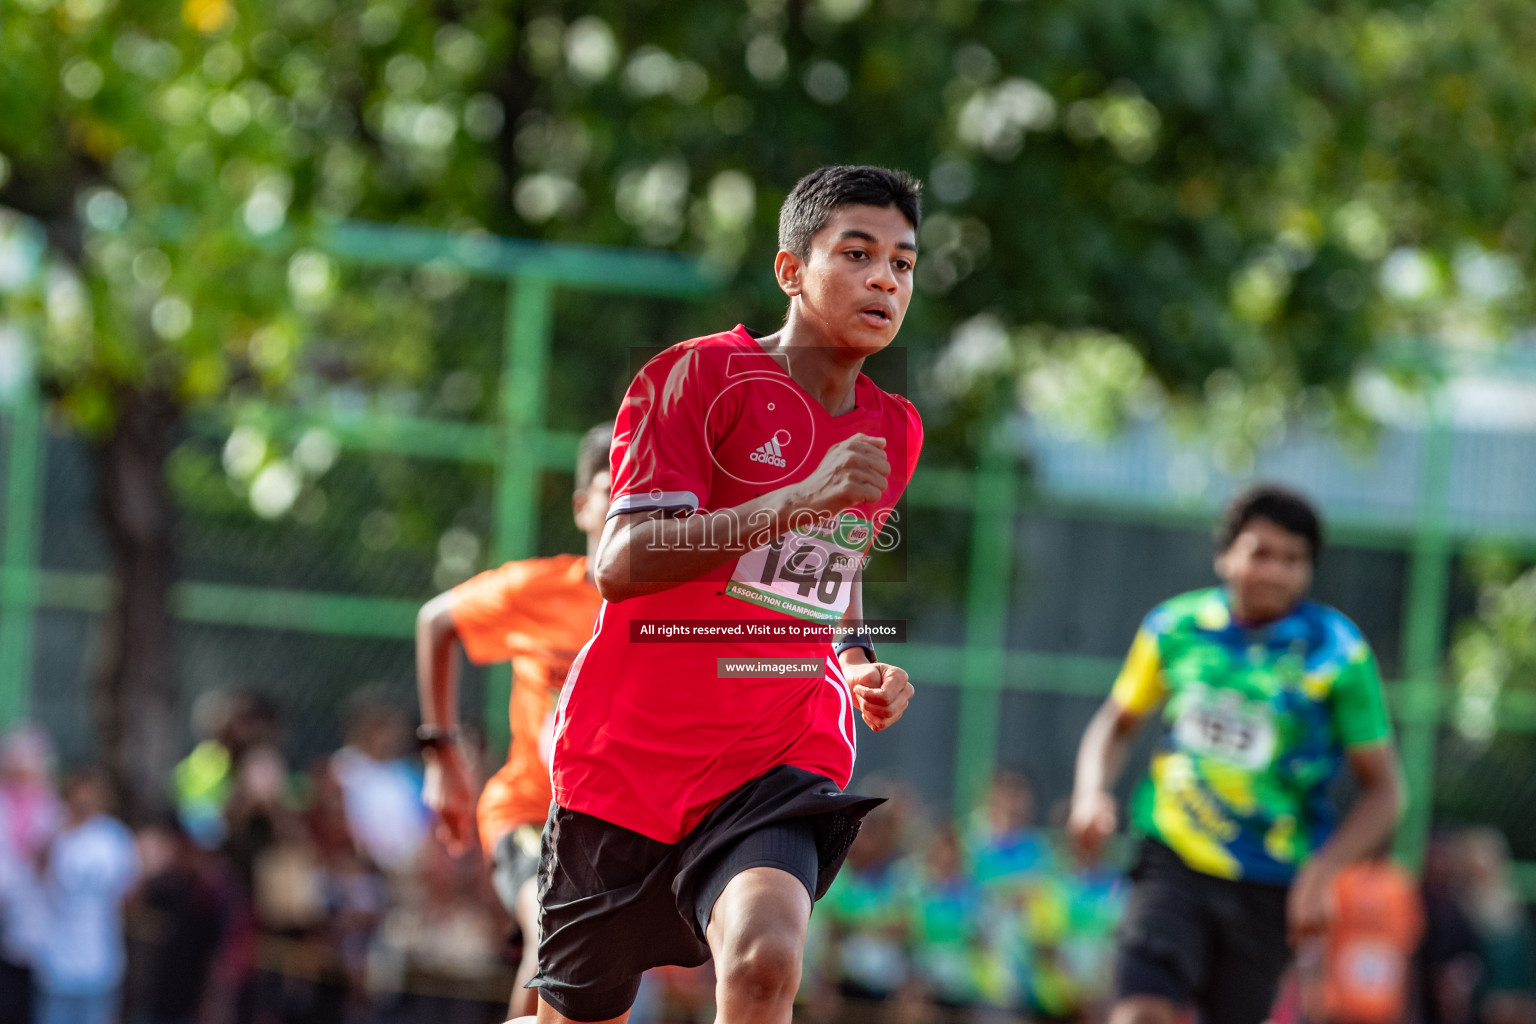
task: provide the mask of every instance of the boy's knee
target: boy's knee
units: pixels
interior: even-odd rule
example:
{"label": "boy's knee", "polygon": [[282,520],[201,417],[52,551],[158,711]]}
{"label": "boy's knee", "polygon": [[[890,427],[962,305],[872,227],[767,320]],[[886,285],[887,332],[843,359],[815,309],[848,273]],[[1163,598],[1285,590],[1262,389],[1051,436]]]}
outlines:
{"label": "boy's knee", "polygon": [[792,998],[799,985],[801,971],[802,951],[799,936],[785,929],[758,935],[725,951],[726,955],[718,966],[725,986],[733,993],[757,1002]]}

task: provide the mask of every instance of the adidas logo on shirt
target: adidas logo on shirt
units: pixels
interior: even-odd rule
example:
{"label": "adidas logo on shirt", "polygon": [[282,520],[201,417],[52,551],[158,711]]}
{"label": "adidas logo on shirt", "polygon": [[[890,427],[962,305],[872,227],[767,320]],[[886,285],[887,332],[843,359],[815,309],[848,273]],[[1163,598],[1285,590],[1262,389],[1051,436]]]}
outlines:
{"label": "adidas logo on shirt", "polygon": [[782,456],[782,450],[776,439],[772,438],[767,442],[760,446],[751,453],[750,458],[753,461],[781,468],[787,467],[787,463]]}

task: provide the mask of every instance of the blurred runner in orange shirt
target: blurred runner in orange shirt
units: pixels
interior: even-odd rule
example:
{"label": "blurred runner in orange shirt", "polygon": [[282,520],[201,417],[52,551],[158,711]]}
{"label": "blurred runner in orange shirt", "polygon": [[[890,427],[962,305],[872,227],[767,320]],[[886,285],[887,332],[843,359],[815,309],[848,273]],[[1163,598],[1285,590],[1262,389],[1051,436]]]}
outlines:
{"label": "blurred runner in orange shirt", "polygon": [[1321,1019],[1328,1024],[1395,1024],[1405,1018],[1412,958],[1423,931],[1423,916],[1415,880],[1408,872],[1384,857],[1350,866],[1339,873],[1333,882],[1334,916],[1322,947],[1321,971],[1313,975],[1320,991],[1309,1003],[1321,1002]]}
{"label": "blurred runner in orange shirt", "polygon": [[522,987],[535,971],[538,934],[537,876],[541,833],[552,799],[548,762],[554,714],[559,694],[573,660],[589,638],[602,600],[590,576],[589,561],[602,532],[609,501],[611,424],[602,424],[586,432],[578,452],[573,509],[576,525],[587,535],[587,553],[510,562],[479,575],[427,602],[417,618],[417,657],[422,726],[419,734],[426,763],[426,800],[440,815],[444,841],[459,850],[470,840],[474,785],[459,743],[456,643],[476,665],[511,660],[514,678],[510,704],[511,742],[507,762],[486,784],[473,813],[498,897],[522,930],[524,955],[510,1003],[512,1017],[534,1012],[537,993]]}

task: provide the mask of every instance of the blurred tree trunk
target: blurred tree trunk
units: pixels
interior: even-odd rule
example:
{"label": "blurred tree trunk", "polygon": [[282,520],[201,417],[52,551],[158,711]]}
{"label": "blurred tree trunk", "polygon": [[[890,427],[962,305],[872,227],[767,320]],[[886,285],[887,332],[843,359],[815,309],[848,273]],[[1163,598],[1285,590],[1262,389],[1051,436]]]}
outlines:
{"label": "blurred tree trunk", "polygon": [[121,803],[120,813],[137,821],[168,806],[170,773],[175,760],[173,715],[176,689],[169,596],[175,573],[175,509],[166,477],[166,464],[182,414],[174,398],[160,391],[123,388],[117,395],[115,423],[92,447],[100,491],[99,511],[112,556],[113,594],[103,622],[101,655],[94,682],[94,709],[102,762],[113,777]]}

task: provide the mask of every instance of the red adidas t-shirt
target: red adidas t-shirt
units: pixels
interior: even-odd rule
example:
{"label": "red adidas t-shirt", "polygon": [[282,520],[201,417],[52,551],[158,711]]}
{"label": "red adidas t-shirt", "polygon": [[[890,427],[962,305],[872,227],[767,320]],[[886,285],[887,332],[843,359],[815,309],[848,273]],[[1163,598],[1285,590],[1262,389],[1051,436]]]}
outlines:
{"label": "red adidas t-shirt", "polygon": [[[789,643],[733,638],[703,643],[633,642],[630,625],[667,620],[835,621],[847,607],[853,565],[868,552],[912,476],[922,444],[922,424],[911,403],[858,376],[853,410],[835,417],[788,376],[782,356],[769,356],[740,326],[733,331],[676,344],[648,362],[632,382],[617,417],[611,457],[613,486],[609,516],[661,507],[685,513],[730,508],[811,475],[831,446],[857,433],[883,437],[892,470],[882,499],[846,511],[835,530],[788,534],[698,579],[600,608],[595,634],[575,660],[561,699],[552,769],[556,803],[671,844],[683,838],[722,797],[775,767],[787,765],[818,773],[845,787],[855,764],[857,706],[828,640]],[[822,678],[717,679],[717,658],[820,657],[827,667]]]}

